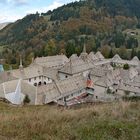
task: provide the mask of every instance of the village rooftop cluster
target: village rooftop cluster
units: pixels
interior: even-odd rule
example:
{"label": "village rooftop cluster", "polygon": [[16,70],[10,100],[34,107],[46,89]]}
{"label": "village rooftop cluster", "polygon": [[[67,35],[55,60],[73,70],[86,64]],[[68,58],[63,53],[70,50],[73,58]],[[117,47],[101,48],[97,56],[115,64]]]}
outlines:
{"label": "village rooftop cluster", "polygon": [[84,46],[83,51],[80,56],[73,54],[69,59],[64,55],[60,55],[44,57],[38,57],[32,61],[31,65],[23,69],[22,60],[21,58],[20,63],[19,69],[7,71],[0,72],[0,99],[8,101],[12,104],[19,105],[23,104],[25,97],[28,96],[31,105],[40,105],[54,103],[61,105],[65,105],[69,106],[82,103],[89,102],[112,102],[116,100],[119,100],[127,94],[127,96],[140,96],[140,61],[136,56],[131,60],[125,60],[121,59],[119,55],[115,55],[112,59],[105,59],[101,53],[99,52],[96,53],[92,52],[88,54],[86,51],[86,46]]}

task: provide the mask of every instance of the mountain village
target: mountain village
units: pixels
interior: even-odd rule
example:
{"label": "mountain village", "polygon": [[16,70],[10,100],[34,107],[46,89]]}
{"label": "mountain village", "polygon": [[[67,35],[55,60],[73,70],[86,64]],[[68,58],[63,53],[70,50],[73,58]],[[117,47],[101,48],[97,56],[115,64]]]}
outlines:
{"label": "mountain village", "polygon": [[[69,106],[82,103],[91,102],[112,102],[116,100],[121,100],[123,96],[127,95],[130,96],[140,96],[140,61],[136,56],[131,60],[125,60],[121,59],[119,55],[115,55],[112,59],[105,59],[101,53],[99,52],[96,53],[92,52],[88,54],[86,51],[86,46],[84,46],[83,51],[79,57],[75,53],[68,59],[64,54],[60,55],[44,57],[38,57],[32,60],[31,65],[23,69],[22,61],[22,57],[20,60],[20,64],[19,69],[7,71],[0,72],[0,99],[5,100],[15,105],[22,105],[24,100],[25,96],[29,97],[31,105],[40,105],[54,103],[64,106],[66,105]],[[127,69],[123,68],[126,63],[130,67]]]}

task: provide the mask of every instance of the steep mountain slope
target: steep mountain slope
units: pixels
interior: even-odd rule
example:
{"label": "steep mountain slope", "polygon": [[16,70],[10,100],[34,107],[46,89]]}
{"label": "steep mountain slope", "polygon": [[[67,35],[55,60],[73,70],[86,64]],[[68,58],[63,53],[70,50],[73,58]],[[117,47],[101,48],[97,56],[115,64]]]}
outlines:
{"label": "steep mountain slope", "polygon": [[[81,1],[68,4],[58,8],[52,11],[48,11],[47,13],[43,13],[40,15],[39,13],[28,15],[21,20],[19,20],[14,23],[8,25],[7,27],[0,31],[0,45],[7,46],[14,51],[16,56],[17,50],[24,50],[24,53],[30,55],[33,51],[35,56],[49,55],[53,55],[59,53],[65,53],[69,56],[73,53],[78,53],[78,55],[83,48],[79,46],[82,46],[86,39],[87,49],[89,51],[93,50],[95,51],[102,48],[102,46],[109,45],[110,47],[113,46],[119,49],[122,45],[127,48],[129,42],[132,44],[129,44],[129,48],[138,48],[138,40],[132,39],[129,41],[129,38],[122,34],[122,30],[123,31],[128,28],[132,29],[140,26],[140,0],[91,0],[81,0]],[[8,51],[6,49],[6,54]],[[6,55],[2,55],[5,57]],[[108,56],[107,54],[104,55]]]}

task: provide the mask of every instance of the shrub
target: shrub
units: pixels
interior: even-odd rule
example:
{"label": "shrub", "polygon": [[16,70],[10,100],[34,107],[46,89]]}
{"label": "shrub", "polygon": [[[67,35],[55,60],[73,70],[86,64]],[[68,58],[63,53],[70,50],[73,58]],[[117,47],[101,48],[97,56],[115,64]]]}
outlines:
{"label": "shrub", "polygon": [[129,68],[129,65],[128,64],[124,64],[124,65],[123,69],[126,70],[130,69]]}
{"label": "shrub", "polygon": [[23,102],[25,103],[23,104],[29,104],[30,103],[30,99],[28,95],[26,95]]}
{"label": "shrub", "polygon": [[112,94],[112,92],[110,88],[107,89],[107,94]]}

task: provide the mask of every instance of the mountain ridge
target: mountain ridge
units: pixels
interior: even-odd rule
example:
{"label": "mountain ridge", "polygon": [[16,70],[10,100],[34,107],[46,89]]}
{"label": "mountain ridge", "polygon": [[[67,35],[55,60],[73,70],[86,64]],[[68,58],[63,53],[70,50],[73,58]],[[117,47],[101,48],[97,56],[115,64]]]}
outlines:
{"label": "mountain ridge", "polygon": [[7,26],[7,25],[11,23],[9,22],[3,22],[5,23],[0,23],[0,30],[1,30]]}

